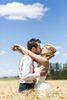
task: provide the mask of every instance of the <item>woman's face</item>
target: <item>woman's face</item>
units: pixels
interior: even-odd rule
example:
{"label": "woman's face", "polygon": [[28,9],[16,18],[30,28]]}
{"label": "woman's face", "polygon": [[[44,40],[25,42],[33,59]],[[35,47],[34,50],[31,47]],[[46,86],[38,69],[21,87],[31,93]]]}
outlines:
{"label": "woman's face", "polygon": [[41,55],[48,53],[48,50],[44,47],[43,46],[41,53]]}

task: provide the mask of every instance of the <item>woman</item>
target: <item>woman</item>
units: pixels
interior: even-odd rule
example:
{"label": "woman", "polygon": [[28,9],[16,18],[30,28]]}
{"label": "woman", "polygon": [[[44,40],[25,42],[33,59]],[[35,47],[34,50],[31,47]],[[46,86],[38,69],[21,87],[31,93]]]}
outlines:
{"label": "woman", "polygon": [[[33,58],[35,62],[36,61],[38,64],[37,68],[35,68],[35,72],[38,72],[39,71],[41,66],[44,66],[46,71],[48,71],[49,66],[48,68],[47,65],[44,64],[44,59],[46,58],[48,60],[54,56],[56,55],[54,55],[56,51],[55,47],[54,47],[51,45],[44,45],[41,52],[41,56],[39,56],[33,53],[29,50],[25,48],[20,45],[13,45],[12,49],[13,48],[15,48],[15,51],[18,51],[23,54],[27,54]],[[45,78],[45,76],[40,76],[42,77],[37,78],[37,80],[35,84],[35,89],[42,91],[41,90],[43,91],[44,89],[44,91],[51,88],[50,87],[45,81],[46,76]]]}
{"label": "woman", "polygon": [[[51,45],[44,45],[41,52],[41,56],[46,58],[48,60],[53,57],[55,56],[56,49],[54,49],[56,48]],[[44,91],[50,89],[50,86],[45,82],[46,76],[42,76],[42,77],[37,78],[37,83],[36,81],[35,87],[37,90]],[[35,67],[35,72],[38,72],[40,68],[39,65],[36,69]]]}

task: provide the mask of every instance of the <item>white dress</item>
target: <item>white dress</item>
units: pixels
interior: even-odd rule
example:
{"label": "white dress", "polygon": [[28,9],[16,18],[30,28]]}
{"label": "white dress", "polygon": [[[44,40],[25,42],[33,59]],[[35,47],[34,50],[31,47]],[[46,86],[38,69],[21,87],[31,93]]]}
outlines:
{"label": "white dress", "polygon": [[[41,77],[37,78],[37,80],[35,84],[35,89],[36,89],[43,92],[46,90],[50,89],[50,87],[48,83],[46,81],[45,83],[46,76],[39,76]],[[35,72],[38,72],[40,69],[40,67],[36,67],[38,68],[35,68]]]}

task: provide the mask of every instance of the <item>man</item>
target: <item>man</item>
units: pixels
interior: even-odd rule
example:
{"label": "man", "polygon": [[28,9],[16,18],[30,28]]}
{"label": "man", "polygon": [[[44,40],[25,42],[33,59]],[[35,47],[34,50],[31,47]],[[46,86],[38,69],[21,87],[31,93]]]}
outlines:
{"label": "man", "polygon": [[[22,58],[20,62],[19,69],[20,67],[20,79],[21,79],[19,87],[19,92],[21,92],[27,89],[29,89],[34,88],[35,80],[37,77],[44,76],[45,74],[44,68],[41,67],[40,72],[36,73],[34,73],[33,59],[33,58],[28,55],[27,55],[23,57]],[[32,39],[28,41],[27,45],[28,49],[32,51],[32,52],[36,54],[40,54],[41,48],[40,50],[40,45],[41,41],[38,39]],[[21,54],[22,51],[18,48],[15,46],[13,46],[12,49],[14,51],[19,51]],[[23,53],[24,55],[24,52]]]}

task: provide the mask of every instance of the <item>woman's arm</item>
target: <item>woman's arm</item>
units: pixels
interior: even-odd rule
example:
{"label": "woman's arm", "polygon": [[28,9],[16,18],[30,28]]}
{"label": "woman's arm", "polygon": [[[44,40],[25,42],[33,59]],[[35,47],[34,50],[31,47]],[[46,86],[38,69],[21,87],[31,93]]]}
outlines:
{"label": "woman's arm", "polygon": [[24,52],[30,56],[33,58],[31,59],[33,59],[37,62],[41,64],[46,65],[46,63],[48,68],[49,64],[49,63],[47,59],[43,57],[39,56],[36,54],[35,54],[29,50],[20,45],[14,45],[12,46],[17,47],[21,49],[21,53],[23,54],[23,52]]}
{"label": "woman's arm", "polygon": [[17,49],[18,52],[24,55],[27,54],[21,50],[22,49]]}
{"label": "woman's arm", "polygon": [[21,50],[18,46],[19,45],[14,45],[11,47],[13,51],[17,51],[22,54],[25,55],[23,54],[27,54]]}

